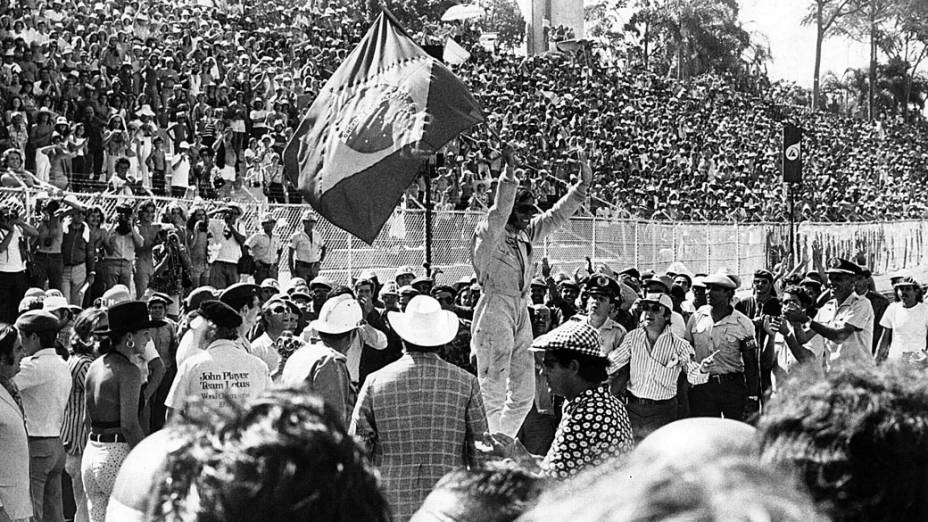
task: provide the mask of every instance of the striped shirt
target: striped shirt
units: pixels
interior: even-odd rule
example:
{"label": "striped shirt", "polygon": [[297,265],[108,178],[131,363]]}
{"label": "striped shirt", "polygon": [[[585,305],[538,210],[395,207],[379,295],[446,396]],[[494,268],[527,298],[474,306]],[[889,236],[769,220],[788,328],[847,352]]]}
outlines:
{"label": "striped shirt", "polygon": [[[630,363],[630,378],[627,388],[628,392],[636,397],[653,400],[666,400],[676,397],[678,377],[682,369],[691,370],[693,366],[698,369],[698,364],[694,361],[695,351],[687,342],[674,335],[671,331],[671,327],[667,325],[652,346],[648,338],[647,330],[643,327],[637,328],[626,335],[619,350],[615,351],[616,357],[610,357],[611,366],[619,368]],[[619,354],[625,359],[618,359]]]}
{"label": "striped shirt", "polygon": [[90,365],[94,359],[89,355],[81,354],[73,354],[67,362],[72,378],[72,388],[64,412],[64,418],[61,430],[61,441],[67,453],[72,456],[81,455],[88,437],[87,429],[84,422],[85,408],[85,378]]}

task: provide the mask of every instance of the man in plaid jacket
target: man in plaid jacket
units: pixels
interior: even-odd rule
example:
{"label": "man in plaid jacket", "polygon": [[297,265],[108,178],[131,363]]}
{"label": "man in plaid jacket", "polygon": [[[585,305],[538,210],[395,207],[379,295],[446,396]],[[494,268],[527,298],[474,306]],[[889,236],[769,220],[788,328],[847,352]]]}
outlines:
{"label": "man in plaid jacket", "polygon": [[390,324],[403,340],[405,352],[400,359],[369,375],[362,386],[353,414],[349,431],[366,446],[373,464],[380,469],[386,495],[397,521],[405,522],[414,514],[437,481],[446,473],[476,461],[477,452],[474,443],[487,432],[486,414],[476,377],[438,357],[437,350],[454,339],[460,322],[455,314],[442,308],[434,298],[425,295],[414,297],[403,312],[388,312]]}

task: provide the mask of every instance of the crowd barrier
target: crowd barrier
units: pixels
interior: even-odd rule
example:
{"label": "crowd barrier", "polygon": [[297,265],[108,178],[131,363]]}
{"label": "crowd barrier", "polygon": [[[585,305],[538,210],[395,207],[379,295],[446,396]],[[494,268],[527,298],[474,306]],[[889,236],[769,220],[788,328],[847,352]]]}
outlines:
{"label": "crowd barrier", "polygon": [[[790,250],[788,225],[777,223],[713,223],[607,219],[592,217],[576,217],[566,226],[534,247],[548,257],[553,269],[571,274],[589,258],[595,263],[604,263],[615,269],[631,266],[664,270],[672,263],[683,264],[689,271],[710,273],[723,268],[748,279],[755,269],[774,267]],[[825,259],[836,256],[858,259],[871,267],[882,290],[888,287],[888,277],[899,273],[912,274],[928,282],[928,264],[925,239],[928,235],[928,221],[895,221],[889,222],[833,223],[798,223],[796,234],[797,260],[811,260],[817,253]],[[425,211],[397,209],[371,246],[320,218],[316,228],[326,241],[328,252],[322,272],[338,282],[345,282],[363,270],[374,270],[382,280],[391,280],[396,267],[407,264],[420,269],[425,260]],[[432,231],[432,265],[442,270],[441,280],[450,281],[471,274],[470,243],[473,231],[484,214],[478,212],[434,212]],[[239,202],[245,211],[243,218],[248,233],[259,230],[258,215],[269,211],[278,217],[277,235],[286,240],[300,226],[300,214],[308,206]],[[119,202],[154,200],[160,212],[171,202],[179,202],[188,208],[198,204],[210,208],[223,205],[222,201],[132,197],[82,193],[66,193],[84,204],[101,206],[108,217]],[[24,194],[30,208],[47,193],[30,191]],[[24,197],[23,190],[8,190],[0,193],[0,198]],[[288,272],[285,254],[281,261],[281,272]]]}

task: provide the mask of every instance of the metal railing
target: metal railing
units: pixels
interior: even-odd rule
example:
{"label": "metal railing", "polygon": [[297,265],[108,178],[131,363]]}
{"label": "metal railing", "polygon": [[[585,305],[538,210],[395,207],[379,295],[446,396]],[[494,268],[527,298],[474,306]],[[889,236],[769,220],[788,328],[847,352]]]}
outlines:
{"label": "metal railing", "polygon": [[[672,263],[681,263],[694,273],[709,273],[723,269],[748,278],[758,267],[770,268],[785,257],[789,250],[789,225],[776,223],[701,223],[574,217],[569,224],[537,245],[556,270],[571,273],[589,257],[596,263],[604,263],[616,270],[631,266],[664,270]],[[802,223],[797,226],[797,260],[810,260],[817,251],[825,259],[834,256],[863,259],[877,277],[878,286],[884,287],[889,275],[904,273],[928,280],[928,220],[855,223]],[[363,270],[374,270],[382,280],[392,280],[396,267],[407,264],[420,269],[425,260],[425,211],[397,209],[372,245],[368,245],[323,219],[315,226],[327,243],[328,253],[322,271],[336,281],[345,282]],[[433,266],[441,268],[444,282],[471,275],[470,240],[483,212],[434,212],[433,217]],[[239,201],[245,212],[243,219],[248,232],[258,231],[258,215],[269,210],[278,217],[277,234],[285,240],[301,226],[299,217],[306,205],[261,205]],[[226,203],[212,200],[191,201],[168,198],[148,198],[79,193],[66,193],[84,204],[101,206],[107,216],[111,216],[116,205],[127,200],[154,201],[160,212],[170,203],[180,202],[188,207],[198,204],[210,207]],[[0,200],[11,197],[25,198],[28,208],[45,193],[35,191],[5,190],[0,193]],[[281,272],[287,271],[285,254],[281,262]]]}

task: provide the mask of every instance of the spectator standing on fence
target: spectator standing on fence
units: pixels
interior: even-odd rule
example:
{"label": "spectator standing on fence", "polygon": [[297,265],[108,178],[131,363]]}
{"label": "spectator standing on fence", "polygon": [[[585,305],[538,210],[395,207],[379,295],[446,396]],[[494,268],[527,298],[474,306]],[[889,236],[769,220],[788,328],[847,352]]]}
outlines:
{"label": "spectator standing on fence", "polygon": [[0,204],[0,293],[3,297],[0,301],[0,321],[12,324],[18,315],[17,307],[29,286],[29,281],[27,275],[26,259],[28,254],[27,237],[34,237],[38,236],[38,230],[24,221],[25,211],[20,201],[14,197]]}
{"label": "spectator standing on fence", "polygon": [[528,313],[530,284],[534,270],[532,243],[541,240],[565,224],[586,198],[592,172],[585,153],[580,152],[581,180],[550,210],[540,215],[531,192],[519,189],[519,181],[515,173],[516,163],[513,151],[507,146],[503,153],[506,165],[500,179],[493,206],[487,216],[478,224],[472,240],[472,262],[483,292],[474,312],[471,352],[477,358],[478,374],[491,433],[500,432],[509,437],[515,436],[531,407],[534,394],[534,357],[528,350],[532,340],[532,328]]}
{"label": "spectator standing on fence", "polygon": [[245,237],[237,220],[243,215],[242,208],[238,204],[230,203],[225,206],[212,212],[213,217],[208,220],[209,258],[209,279],[210,285],[220,290],[224,289],[239,282],[238,264],[243,255],[243,245],[245,241]]}
{"label": "spectator standing on fence", "polygon": [[314,227],[318,220],[312,210],[305,210],[301,217],[303,229],[296,231],[291,235],[290,240],[288,263],[291,275],[297,277],[301,277],[310,282],[319,274],[321,263],[325,259],[326,245],[321,235]]}
{"label": "spectator standing on fence", "polygon": [[133,266],[136,256],[136,250],[144,245],[144,238],[140,235],[136,225],[133,206],[127,202],[116,206],[115,212],[115,222],[108,226],[103,240],[104,252],[103,264],[104,270],[103,276],[104,290],[109,289],[118,284],[124,285],[129,288],[134,288],[133,281]]}
{"label": "spectator standing on fence", "polygon": [[261,230],[253,234],[246,240],[245,245],[255,260],[255,269],[254,278],[256,282],[262,282],[267,278],[278,279],[278,267],[282,250],[278,236],[273,233],[278,220],[270,212],[261,214],[260,220]]}

